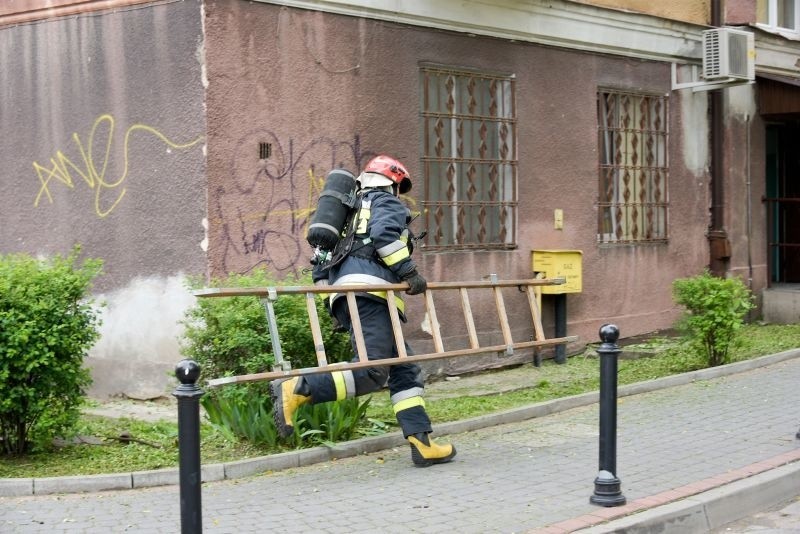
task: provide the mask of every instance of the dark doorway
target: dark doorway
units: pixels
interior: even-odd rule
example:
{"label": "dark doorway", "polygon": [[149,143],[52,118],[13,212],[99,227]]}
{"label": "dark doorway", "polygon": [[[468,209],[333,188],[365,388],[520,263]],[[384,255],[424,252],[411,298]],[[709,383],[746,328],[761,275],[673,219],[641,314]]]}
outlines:
{"label": "dark doorway", "polygon": [[768,263],[770,283],[800,283],[800,121],[793,120],[776,123],[768,123],[766,133],[766,195],[768,223]]}

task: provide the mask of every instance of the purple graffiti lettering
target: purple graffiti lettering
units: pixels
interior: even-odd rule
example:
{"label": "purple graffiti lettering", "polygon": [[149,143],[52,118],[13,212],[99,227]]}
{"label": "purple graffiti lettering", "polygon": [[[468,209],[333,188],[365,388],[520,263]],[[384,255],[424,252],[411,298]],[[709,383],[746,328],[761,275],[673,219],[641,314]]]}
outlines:
{"label": "purple graffiti lettering", "polygon": [[[303,249],[307,247],[305,233],[327,174],[332,168],[343,168],[355,173],[373,153],[362,150],[359,134],[349,141],[337,141],[327,137],[315,138],[300,146],[292,137],[283,143],[275,132],[263,128],[246,133],[237,143],[230,161],[231,172],[224,184],[216,189],[217,197],[214,202],[216,219],[220,233],[217,240],[212,239],[211,258],[212,277],[232,272],[245,273],[258,266],[267,266],[279,275],[297,273],[308,266],[303,258]],[[264,143],[271,144],[271,155],[266,159],[257,159],[256,147]],[[232,238],[230,222],[238,228],[239,238]]]}

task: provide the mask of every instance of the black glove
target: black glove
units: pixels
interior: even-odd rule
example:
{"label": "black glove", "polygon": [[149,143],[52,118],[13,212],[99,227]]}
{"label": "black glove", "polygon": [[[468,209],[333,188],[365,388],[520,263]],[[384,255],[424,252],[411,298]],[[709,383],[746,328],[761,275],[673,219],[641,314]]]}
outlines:
{"label": "black glove", "polygon": [[427,281],[420,275],[416,269],[414,269],[401,278],[409,284],[409,289],[405,291],[406,294],[413,295],[419,294],[425,292],[427,289]]}

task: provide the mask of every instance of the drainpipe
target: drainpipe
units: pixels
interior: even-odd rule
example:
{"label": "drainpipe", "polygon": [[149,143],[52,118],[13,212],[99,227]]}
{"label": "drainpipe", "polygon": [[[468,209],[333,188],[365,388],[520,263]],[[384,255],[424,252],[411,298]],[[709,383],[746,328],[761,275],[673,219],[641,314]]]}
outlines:
{"label": "drainpipe", "polygon": [[[750,116],[749,113],[745,115],[746,139],[745,147],[746,153],[746,194],[747,196],[746,215],[747,251],[748,273],[748,287],[752,294],[753,286],[752,238],[752,194],[751,171],[751,142],[750,138],[751,132]],[[754,310],[752,308],[748,310],[748,323],[752,323]]]}
{"label": "drainpipe", "polygon": [[[712,202],[708,235],[710,255],[709,267],[711,272],[718,276],[724,276],[726,272],[731,253],[730,244],[724,223],[724,175],[722,163],[723,159],[724,137],[723,110],[723,96],[721,88],[710,92],[711,136],[711,196]],[[722,0],[711,0],[711,25],[719,28],[723,22],[722,7]]]}
{"label": "drainpipe", "polygon": [[751,154],[750,125],[750,118],[749,113],[745,115],[746,139],[745,145],[746,171],[746,223],[748,270],[748,287],[752,292],[753,286],[753,269],[751,243],[752,239],[752,201],[751,164],[750,158]]}

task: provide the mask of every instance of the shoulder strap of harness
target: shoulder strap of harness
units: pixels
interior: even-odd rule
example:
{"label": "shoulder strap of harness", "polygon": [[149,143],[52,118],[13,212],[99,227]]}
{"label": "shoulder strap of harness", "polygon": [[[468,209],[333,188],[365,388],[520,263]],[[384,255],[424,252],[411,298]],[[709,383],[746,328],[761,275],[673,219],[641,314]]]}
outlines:
{"label": "shoulder strap of harness", "polygon": [[359,191],[356,195],[352,205],[352,208],[348,214],[345,224],[345,236],[337,242],[330,261],[324,268],[328,269],[335,266],[342,262],[351,252],[353,248],[355,240],[356,230],[359,224],[359,215],[361,210],[363,191]]}

